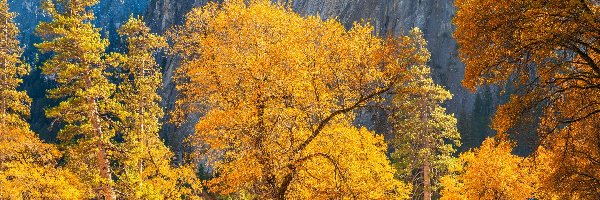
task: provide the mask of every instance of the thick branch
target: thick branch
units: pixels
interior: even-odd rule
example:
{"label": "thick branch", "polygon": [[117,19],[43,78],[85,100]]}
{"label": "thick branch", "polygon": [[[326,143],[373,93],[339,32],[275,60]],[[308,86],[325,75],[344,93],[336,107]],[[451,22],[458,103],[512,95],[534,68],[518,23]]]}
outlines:
{"label": "thick branch", "polygon": [[582,50],[575,46],[572,46],[572,48],[575,52],[576,53],[582,57],[582,59],[584,59],[593,70],[598,75],[600,75],[600,69],[593,59],[586,53],[582,51]]}
{"label": "thick branch", "polygon": [[339,115],[347,113],[359,107],[364,103],[372,99],[377,96],[382,94],[390,90],[391,90],[392,87],[388,87],[384,89],[371,94],[365,97],[361,98],[355,103],[351,106],[340,110],[337,110],[320,122],[318,126],[312,133],[294,152],[294,154],[296,154],[304,150],[321,132],[324,127],[335,117]]}

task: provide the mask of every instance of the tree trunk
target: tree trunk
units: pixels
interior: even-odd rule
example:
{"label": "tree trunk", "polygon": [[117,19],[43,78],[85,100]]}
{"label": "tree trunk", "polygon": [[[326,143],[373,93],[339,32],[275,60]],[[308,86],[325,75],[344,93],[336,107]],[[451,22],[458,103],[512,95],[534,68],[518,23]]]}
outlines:
{"label": "tree trunk", "polygon": [[423,167],[423,181],[424,189],[423,187],[424,200],[430,200],[432,199],[431,182],[430,174],[431,168],[429,161],[426,159],[425,159]]}
{"label": "tree trunk", "polygon": [[292,164],[292,167],[290,167],[291,172],[286,176],[284,178],[281,185],[278,189],[277,194],[277,199],[282,200],[286,199],[285,198],[286,193],[290,184],[294,177],[295,172],[295,168]]}
{"label": "tree trunk", "polygon": [[116,195],[111,185],[112,179],[109,166],[109,162],[107,157],[106,150],[104,147],[104,143],[99,139],[97,143],[98,150],[97,157],[97,164],[99,168],[101,178],[102,178],[108,181],[107,183],[102,186],[102,190],[104,198],[104,199],[109,200],[114,200],[116,199]]}
{"label": "tree trunk", "polygon": [[[146,137],[150,137],[151,136],[147,136],[145,132],[145,120],[144,122],[145,115],[144,111],[145,112],[143,100],[141,101],[140,102],[140,127],[140,131],[137,136],[138,144],[138,145],[142,144],[142,136]],[[140,158],[138,161],[139,176],[140,175],[143,173],[143,162]],[[149,139],[145,138],[144,141],[145,145],[144,148],[149,148],[147,140]],[[151,156],[150,150],[148,149],[148,154]],[[139,182],[139,186],[141,187],[142,182]],[[136,94],[139,95],[141,94]]]}
{"label": "tree trunk", "polygon": [[[92,105],[89,115],[90,115],[90,122],[94,131],[96,134],[97,140],[96,144],[98,149],[96,157],[97,158],[96,163],[99,168],[100,177],[108,182],[102,185],[102,194],[105,200],[116,200],[116,195],[111,183],[112,183],[112,178],[110,170],[109,162],[104,144],[101,123],[97,108],[98,106],[96,100],[91,98],[92,97],[87,97],[87,100],[90,105]],[[89,77],[88,76],[86,79],[86,84],[89,89],[93,86]]]}
{"label": "tree trunk", "polygon": [[[1,97],[0,98],[2,98],[2,102],[0,110],[1,108],[2,110],[2,116],[0,116],[0,129],[2,129],[2,131],[6,131],[5,128],[7,127],[6,124],[7,112],[6,114],[7,108],[7,106],[6,97]],[[0,92],[4,92],[5,88],[3,84],[5,83],[2,83],[2,88],[0,88]],[[5,62],[6,62],[6,58],[4,61],[4,65],[6,65]],[[2,81],[6,81],[6,77],[4,80],[0,80]],[[5,77],[5,75],[2,76]]]}
{"label": "tree trunk", "polygon": [[261,191],[265,196],[266,198],[273,199],[278,199],[277,179],[274,173],[274,168],[269,157],[268,152],[264,144],[266,139],[267,131],[265,123],[265,104],[263,99],[259,96],[257,104],[258,129],[258,135],[255,140],[256,147],[259,151],[258,160],[261,165],[263,169],[262,176],[268,189],[268,191]]}
{"label": "tree trunk", "polygon": [[[429,153],[428,153],[427,153],[423,161],[423,199],[426,200],[432,200],[431,179],[430,175],[431,169],[431,165],[429,159]],[[425,124],[424,131],[425,135],[424,140],[424,148],[428,150],[427,152],[431,152],[430,151],[431,149],[429,141],[429,118],[429,108],[426,102],[428,102],[427,98],[423,101],[424,105],[424,108],[425,112],[423,112],[423,123]]]}

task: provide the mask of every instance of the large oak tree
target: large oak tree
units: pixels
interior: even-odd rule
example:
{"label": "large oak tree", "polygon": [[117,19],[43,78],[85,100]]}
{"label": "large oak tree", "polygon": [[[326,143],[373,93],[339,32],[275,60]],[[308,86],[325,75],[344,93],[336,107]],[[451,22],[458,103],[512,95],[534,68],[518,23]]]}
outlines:
{"label": "large oak tree", "polygon": [[412,65],[425,65],[429,54],[416,36],[402,36],[388,40],[383,40],[372,35],[373,29],[370,25],[356,24],[348,31],[335,19],[324,21],[316,16],[303,17],[294,13],[288,8],[265,1],[251,1],[248,5],[241,1],[229,1],[223,4],[212,4],[193,10],[182,27],[173,32],[176,52],[182,57],[182,65],[179,71],[181,99],[178,104],[181,112],[205,112],[196,127],[196,133],[192,139],[213,168],[215,177],[208,181],[208,187],[214,192],[225,194],[245,193],[261,198],[283,199],[288,198],[346,198],[373,199],[406,198],[409,192],[406,184],[394,179],[394,171],[385,155],[386,145],[381,137],[370,131],[354,127],[355,109],[381,101],[381,95],[391,91],[395,84],[405,78],[404,72]]}

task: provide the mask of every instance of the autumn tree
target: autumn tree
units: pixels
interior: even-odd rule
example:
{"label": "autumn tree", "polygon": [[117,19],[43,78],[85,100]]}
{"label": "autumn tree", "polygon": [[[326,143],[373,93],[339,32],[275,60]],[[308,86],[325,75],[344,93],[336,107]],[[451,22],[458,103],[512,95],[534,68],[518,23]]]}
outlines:
{"label": "autumn tree", "polygon": [[584,198],[598,198],[600,194],[600,164],[596,162],[599,157],[600,149],[597,144],[600,120],[600,47],[599,33],[600,25],[600,4],[593,0],[558,0],[538,1],[516,0],[503,1],[485,0],[460,0],[455,2],[458,10],[454,21],[457,28],[455,34],[459,47],[460,56],[466,66],[464,85],[473,90],[485,84],[507,85],[516,89],[509,102],[499,107],[498,111],[493,121],[493,127],[500,132],[508,132],[533,112],[542,110],[538,131],[540,138],[540,144],[558,156],[556,161],[560,170],[556,170],[553,176],[556,181],[546,182],[566,192],[582,194]]}
{"label": "autumn tree", "polygon": [[[453,96],[441,86],[434,83],[431,77],[429,68],[425,65],[418,65],[409,69],[407,74],[411,77],[405,82],[397,84],[392,102],[392,113],[389,118],[393,128],[393,138],[390,143],[394,149],[392,157],[398,170],[398,175],[404,180],[413,184],[413,198],[430,200],[437,189],[439,178],[447,173],[447,168],[452,159],[452,155],[460,144],[460,136],[456,127],[457,120],[442,107],[442,103]],[[413,31],[415,38],[419,38],[419,45],[426,45],[421,33],[417,31]]]}
{"label": "autumn tree", "polygon": [[162,74],[159,67],[155,61],[154,54],[157,50],[167,46],[165,39],[160,36],[150,33],[150,29],[145,25],[141,18],[132,18],[118,30],[119,34],[126,39],[127,47],[127,54],[113,54],[113,58],[120,63],[121,74],[123,80],[119,85],[116,97],[123,106],[124,110],[119,123],[119,129],[122,133],[124,142],[120,144],[121,152],[117,157],[120,165],[117,170],[119,182],[117,182],[118,188],[124,198],[131,199],[169,199],[182,198],[185,194],[189,198],[194,189],[201,191],[198,180],[196,180],[193,168],[187,167],[175,168],[171,167],[172,154],[160,138],[158,134],[161,125],[159,121],[164,116],[159,103],[161,99],[156,90],[162,86]]}
{"label": "autumn tree", "polygon": [[537,178],[535,169],[529,159],[512,154],[514,144],[506,139],[487,138],[479,148],[468,152],[462,153],[455,163],[450,166],[451,174],[441,178],[441,200],[454,200],[471,199],[494,200],[523,199],[538,198],[537,193]]}
{"label": "autumn tree", "polygon": [[44,53],[51,53],[51,58],[45,62],[42,68],[44,74],[54,79],[59,87],[48,91],[48,97],[61,100],[59,105],[46,110],[46,115],[65,123],[57,136],[66,148],[66,159],[68,168],[81,177],[86,184],[96,190],[97,198],[116,199],[110,160],[114,153],[115,147],[111,138],[115,135],[115,125],[113,119],[120,114],[120,106],[111,97],[112,92],[116,89],[115,85],[110,83],[105,75],[107,66],[104,57],[108,41],[101,38],[98,28],[94,27],[91,22],[94,18],[93,12],[87,8],[96,4],[99,0],[45,0],[42,4],[44,9],[53,20],[46,22],[42,22],[37,26],[37,31],[44,41],[35,45]]}
{"label": "autumn tree", "polygon": [[44,143],[30,130],[25,118],[29,116],[30,99],[25,92],[16,90],[22,82],[21,77],[27,74],[29,70],[28,66],[19,59],[23,51],[17,38],[19,33],[17,26],[13,23],[14,13],[9,12],[7,0],[0,0],[0,56],[0,189],[0,199],[77,199],[86,197],[79,188],[83,188],[77,177],[68,171],[56,167],[61,154],[54,145]]}
{"label": "autumn tree", "polygon": [[197,146],[199,155],[204,156],[214,171],[214,177],[207,182],[210,191],[228,195],[245,194],[258,198],[271,199],[320,199],[343,198],[374,199],[408,198],[409,188],[403,183],[393,178],[394,169],[385,155],[386,146],[381,137],[370,131],[352,126],[356,109],[381,100],[381,95],[390,92],[394,86],[405,78],[404,73],[409,67],[426,63],[429,54],[414,35],[385,40],[372,36],[373,29],[370,25],[356,24],[348,31],[336,20],[323,21],[317,17],[302,17],[286,7],[265,1],[252,1],[246,5],[243,1],[229,1],[222,4],[210,4],[192,11],[183,26],[172,32],[175,50],[183,60],[178,72],[180,82],[178,88],[182,95],[178,104],[179,114],[189,112],[205,112],[196,126],[196,133],[192,140]]}
{"label": "autumn tree", "polygon": [[[600,176],[600,172],[598,172],[598,159],[600,159],[600,150],[597,144],[600,142],[600,123],[597,119],[591,123],[577,123],[571,124],[569,128],[561,132],[554,137],[545,139],[544,145],[540,146],[532,156],[534,163],[538,168],[537,173],[540,180],[540,193],[555,199],[596,199],[600,193],[598,183],[594,178]],[[593,130],[592,132],[582,131],[584,130]]]}
{"label": "autumn tree", "polygon": [[89,191],[76,175],[68,170],[58,166],[58,162],[61,157],[61,152],[57,149],[55,145],[44,143],[32,132],[26,129],[16,128],[4,128],[0,130],[0,199],[77,199],[88,198]]}

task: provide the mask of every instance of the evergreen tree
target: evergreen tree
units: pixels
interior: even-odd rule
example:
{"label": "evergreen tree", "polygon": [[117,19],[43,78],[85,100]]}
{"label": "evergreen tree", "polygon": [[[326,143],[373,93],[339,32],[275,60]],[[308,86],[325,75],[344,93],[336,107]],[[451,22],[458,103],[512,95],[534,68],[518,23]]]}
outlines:
{"label": "evergreen tree", "polygon": [[99,0],[44,0],[43,7],[53,20],[49,22],[43,22],[38,25],[37,32],[45,41],[35,45],[44,53],[52,53],[50,59],[45,62],[42,69],[44,74],[54,79],[57,83],[58,87],[47,92],[49,97],[62,100],[58,106],[46,110],[46,115],[64,123],[64,127],[60,131],[58,137],[66,148],[67,166],[82,179],[88,185],[97,191],[97,198],[116,199],[110,161],[115,149],[112,139],[115,133],[115,124],[113,120],[120,113],[120,106],[111,97],[112,92],[116,89],[115,85],[110,83],[106,76],[105,50],[108,44],[107,39],[102,39],[98,29],[93,26],[91,22],[94,18],[93,12],[87,8],[96,4]]}
{"label": "evergreen tree", "polygon": [[[153,55],[159,49],[167,46],[166,41],[163,37],[151,34],[149,29],[140,18],[132,18],[117,31],[127,40],[128,53],[124,55],[113,54],[122,61],[123,81],[119,86],[119,90],[116,97],[124,108],[124,113],[121,117],[120,130],[123,134],[124,142],[120,145],[122,154],[118,158],[121,164],[119,168],[119,190],[123,192],[125,197],[135,199],[145,199],[152,198],[161,199],[179,198],[183,195],[190,195],[194,188],[198,189],[199,183],[195,176],[193,169],[189,167],[173,168],[170,164],[173,155],[160,138],[158,134],[160,127],[159,120],[164,116],[159,103],[161,99],[157,92],[162,83],[162,75]],[[182,183],[191,184],[183,188]]]}
{"label": "evergreen tree", "polygon": [[[410,78],[406,81],[397,85],[395,89],[396,93],[392,101],[393,114],[389,117],[393,127],[393,137],[391,144],[395,150],[391,157],[396,160],[399,177],[404,180],[413,184],[413,198],[430,200],[436,190],[439,177],[447,171],[447,167],[452,158],[452,154],[456,151],[455,147],[460,145],[460,136],[456,127],[457,120],[441,106],[443,102],[451,98],[451,94],[441,86],[434,83],[430,75],[430,69],[425,65],[417,65],[406,71]],[[416,28],[410,33],[418,41],[417,45],[426,45],[421,32]]]}

